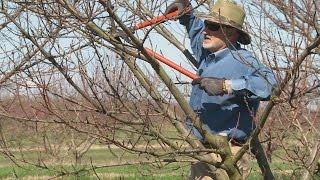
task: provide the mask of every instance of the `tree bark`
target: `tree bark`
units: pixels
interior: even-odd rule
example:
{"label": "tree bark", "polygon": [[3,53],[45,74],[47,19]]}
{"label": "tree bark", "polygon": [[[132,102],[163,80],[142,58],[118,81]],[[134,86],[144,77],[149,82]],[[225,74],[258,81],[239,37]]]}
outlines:
{"label": "tree bark", "polygon": [[313,148],[310,156],[307,162],[307,168],[303,171],[301,180],[307,180],[312,179],[313,175],[313,173],[315,170],[320,159],[320,142],[318,141]]}

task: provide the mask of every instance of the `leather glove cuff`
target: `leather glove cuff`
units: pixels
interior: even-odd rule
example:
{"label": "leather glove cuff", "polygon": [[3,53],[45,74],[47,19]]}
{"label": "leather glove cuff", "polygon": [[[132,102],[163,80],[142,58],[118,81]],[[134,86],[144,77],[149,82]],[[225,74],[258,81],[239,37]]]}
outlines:
{"label": "leather glove cuff", "polygon": [[223,83],[223,91],[228,94],[232,94],[233,92],[233,90],[231,86],[231,81],[229,80],[224,80]]}

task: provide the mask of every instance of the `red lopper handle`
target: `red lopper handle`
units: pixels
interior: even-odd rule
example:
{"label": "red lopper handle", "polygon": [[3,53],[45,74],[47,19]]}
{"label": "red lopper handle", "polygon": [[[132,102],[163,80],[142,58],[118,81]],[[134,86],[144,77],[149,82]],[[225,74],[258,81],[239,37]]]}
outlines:
{"label": "red lopper handle", "polygon": [[155,58],[160,61],[176,70],[185,75],[193,80],[199,78],[199,76],[198,75],[187,70],[183,68],[177,64],[161,55],[152,50],[148,48],[145,48],[145,49],[149,55]]}
{"label": "red lopper handle", "polygon": [[[179,15],[179,11],[177,10],[176,10],[172,12],[167,14],[155,17],[149,20],[144,21],[135,25],[134,29],[136,30],[141,29],[143,28],[154,24],[163,22],[167,20],[171,20],[175,18]],[[183,11],[186,13],[190,11],[190,8],[188,7]]]}

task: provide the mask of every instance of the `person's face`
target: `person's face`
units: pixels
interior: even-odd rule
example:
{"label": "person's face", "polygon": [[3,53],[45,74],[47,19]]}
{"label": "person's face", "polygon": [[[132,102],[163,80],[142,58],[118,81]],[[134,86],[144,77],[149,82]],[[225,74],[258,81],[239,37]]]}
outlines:
{"label": "person's face", "polygon": [[[227,28],[218,24],[211,23],[207,21],[205,21],[205,28],[203,32],[204,38],[203,44],[203,48],[207,49],[212,52],[216,52],[227,47],[226,38],[230,38],[225,35],[229,36],[229,31],[226,35],[226,30]],[[225,28],[224,29],[224,30],[221,29]]]}

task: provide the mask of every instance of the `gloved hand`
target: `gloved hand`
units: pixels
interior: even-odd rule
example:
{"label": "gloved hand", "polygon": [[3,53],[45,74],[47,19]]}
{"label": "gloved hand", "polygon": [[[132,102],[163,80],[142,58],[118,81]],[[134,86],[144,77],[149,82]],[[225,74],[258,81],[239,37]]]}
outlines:
{"label": "gloved hand", "polygon": [[227,93],[224,83],[225,80],[223,79],[212,77],[204,77],[202,78],[198,78],[192,81],[192,85],[194,85],[199,84],[199,88],[204,90],[209,96],[222,95]]}
{"label": "gloved hand", "polygon": [[179,14],[183,13],[184,10],[190,5],[190,1],[188,0],[177,0],[175,1],[168,6],[165,12],[165,14],[167,14],[175,11],[178,10]]}

